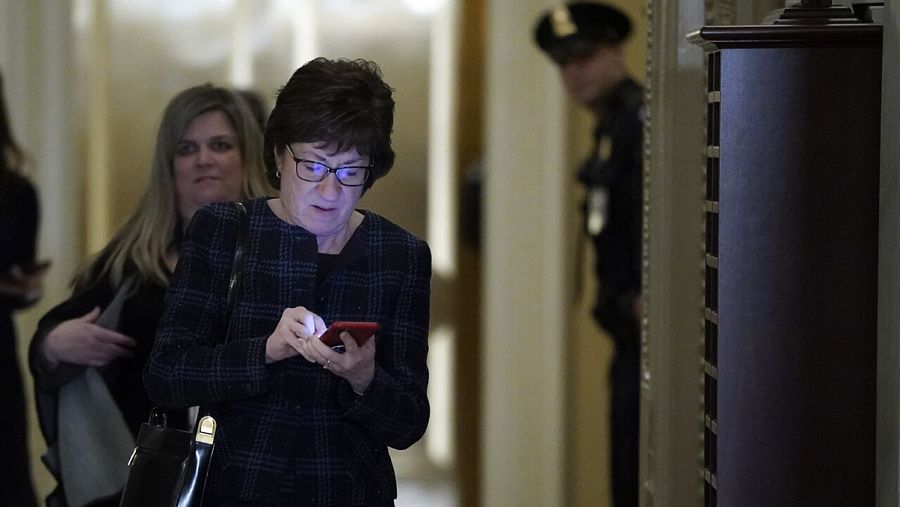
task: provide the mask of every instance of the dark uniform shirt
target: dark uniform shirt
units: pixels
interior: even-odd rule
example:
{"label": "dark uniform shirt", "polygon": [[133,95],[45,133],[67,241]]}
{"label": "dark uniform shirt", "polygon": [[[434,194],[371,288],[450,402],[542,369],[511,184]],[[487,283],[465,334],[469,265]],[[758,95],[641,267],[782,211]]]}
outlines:
{"label": "dark uniform shirt", "polygon": [[594,309],[594,317],[616,342],[617,347],[637,347],[638,324],[633,312],[633,300],[640,292],[641,279],[642,175],[643,92],[641,87],[631,79],[625,79],[614,90],[607,101],[604,113],[594,132],[594,150],[584,162],[578,172],[579,181],[587,187],[587,196],[584,208],[585,226],[595,248],[596,259],[595,270],[599,283],[598,294]]}

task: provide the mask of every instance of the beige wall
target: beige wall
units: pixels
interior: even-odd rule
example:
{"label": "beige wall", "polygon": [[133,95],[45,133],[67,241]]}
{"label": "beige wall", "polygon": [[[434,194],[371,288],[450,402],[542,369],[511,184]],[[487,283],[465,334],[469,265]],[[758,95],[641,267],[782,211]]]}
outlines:
{"label": "beige wall", "polygon": [[[236,9],[205,10],[189,7],[181,17],[166,13],[166,3],[144,2],[138,10],[133,2],[109,0],[95,3],[94,22],[76,25],[75,37],[79,60],[90,65],[75,69],[87,79],[105,82],[105,94],[90,90],[79,90],[86,99],[81,108],[87,115],[98,108],[106,112],[105,124],[83,133],[80,143],[86,146],[91,138],[102,134],[109,141],[104,149],[110,173],[108,203],[94,205],[107,211],[107,229],[102,218],[92,223],[101,246],[109,235],[130,214],[145,185],[157,126],[164,106],[173,95],[187,87],[208,81],[229,86]],[[327,3],[318,10],[318,17],[307,17],[299,28],[277,2],[256,2],[250,50],[254,75],[253,86],[273,105],[275,93],[294,70],[293,33],[304,25],[318,27],[320,55],[328,57],[366,58],[380,63],[386,81],[394,87],[397,102],[394,142],[398,160],[390,177],[367,193],[361,204],[394,218],[417,235],[425,236],[425,202],[428,124],[429,18],[412,15],[399,1],[381,1],[381,10],[362,12],[345,4]],[[370,27],[391,24],[391,30],[375,30]]]}
{"label": "beige wall", "polygon": [[[69,276],[80,260],[70,252],[77,252],[82,244],[81,225],[81,178],[74,160],[77,154],[73,144],[74,118],[71,97],[72,75],[71,71],[70,4],[44,0],[31,2],[2,1],[0,5],[0,62],[7,85],[6,98],[16,135],[29,154],[29,175],[37,184],[43,217],[39,240],[39,255],[53,260],[54,264],[46,279],[45,294],[54,295],[64,292]],[[39,494],[48,492],[53,482],[38,459],[45,449],[35,422],[31,394],[31,379],[25,367],[26,399],[29,405],[28,416],[31,422],[30,446],[33,472]],[[29,310],[18,315],[17,322],[21,363],[24,368],[25,350],[38,317],[50,307],[47,297]],[[52,37],[43,37],[48,32],[56,35]]]}

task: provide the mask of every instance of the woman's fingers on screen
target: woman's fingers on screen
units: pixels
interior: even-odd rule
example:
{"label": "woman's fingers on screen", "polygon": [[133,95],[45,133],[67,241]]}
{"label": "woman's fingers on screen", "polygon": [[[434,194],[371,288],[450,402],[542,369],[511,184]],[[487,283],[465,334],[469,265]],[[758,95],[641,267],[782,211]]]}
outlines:
{"label": "woman's fingers on screen", "polygon": [[291,336],[300,341],[305,341],[309,339],[309,334],[305,326],[301,323],[291,318],[283,319],[282,324]]}
{"label": "woman's fingers on screen", "polygon": [[307,335],[315,335],[317,336],[325,330],[326,326],[323,319],[318,315],[302,306],[285,309],[284,316],[288,316],[305,327]]}
{"label": "woman's fingers on screen", "polygon": [[280,331],[275,334],[282,342],[285,351],[283,359],[299,354],[309,361],[314,361],[310,358],[309,349],[309,344],[314,336],[309,331],[306,325],[298,319],[298,314],[287,309],[285,312],[279,325]]}
{"label": "woman's fingers on screen", "polygon": [[323,334],[327,328],[327,326],[324,321],[320,316],[316,315],[315,314],[314,319],[315,329],[313,334],[316,336],[321,336],[322,332]]}
{"label": "woman's fingers on screen", "polygon": [[300,324],[305,328],[305,334],[310,335],[315,333],[315,314],[301,306],[302,307],[289,308],[285,310],[285,314]]}
{"label": "woman's fingers on screen", "polygon": [[347,331],[342,331],[339,336],[341,341],[344,345],[346,351],[351,351],[358,347],[355,340],[351,334]]}
{"label": "woman's fingers on screen", "polygon": [[292,345],[297,351],[301,355],[309,362],[315,362],[312,343],[319,340],[314,336],[303,335],[305,336],[293,341]]}

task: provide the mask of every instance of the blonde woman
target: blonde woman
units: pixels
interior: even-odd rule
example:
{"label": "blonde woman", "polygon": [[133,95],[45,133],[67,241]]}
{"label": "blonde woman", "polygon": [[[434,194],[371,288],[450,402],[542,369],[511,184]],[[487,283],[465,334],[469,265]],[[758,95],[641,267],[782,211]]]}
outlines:
{"label": "blonde woman", "polygon": [[[136,436],[153,406],[142,385],[142,369],[151,349],[163,306],[164,295],[178,258],[183,233],[197,210],[209,203],[241,200],[265,195],[268,189],[262,167],[261,136],[257,122],[243,100],[232,91],[207,84],[187,89],[174,97],[166,108],[158,131],[149,184],[135,211],[104,248],[75,274],[72,296],[42,317],[31,345],[30,364],[36,382],[41,428],[51,449],[58,436],[52,401],[57,389],[88,366],[99,368],[112,396],[132,434]],[[127,283],[117,330],[107,329],[94,322],[111,301]],[[169,423],[176,425],[185,420],[185,411],[169,413]],[[60,487],[50,497],[60,505],[67,505]],[[41,410],[48,399],[52,409]],[[112,498],[109,505],[118,505],[118,498]]]}

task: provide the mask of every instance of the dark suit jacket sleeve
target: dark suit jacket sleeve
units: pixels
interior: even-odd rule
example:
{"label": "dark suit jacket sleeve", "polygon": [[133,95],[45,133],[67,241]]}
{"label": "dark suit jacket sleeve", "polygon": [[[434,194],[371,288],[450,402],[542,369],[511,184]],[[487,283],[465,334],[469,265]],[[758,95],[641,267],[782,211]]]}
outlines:
{"label": "dark suit jacket sleeve", "polygon": [[342,402],[347,408],[344,416],[364,426],[374,439],[397,449],[407,448],[421,438],[427,426],[430,414],[427,392],[428,373],[426,364],[429,315],[431,256],[428,245],[418,240],[407,253],[408,270],[395,306],[393,318],[387,322],[384,330],[385,340],[377,343],[376,374],[364,396],[360,397],[348,389],[342,393]]}
{"label": "dark suit jacket sleeve", "polygon": [[150,357],[144,371],[144,383],[150,397],[156,403],[167,406],[182,407],[240,400],[265,392],[267,388],[265,357],[266,336],[232,341],[224,346],[227,288],[236,241],[237,213],[233,206],[205,207],[196,213],[185,234],[177,265],[166,294],[164,311]]}

